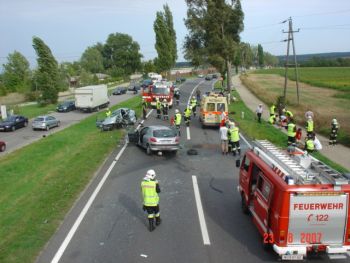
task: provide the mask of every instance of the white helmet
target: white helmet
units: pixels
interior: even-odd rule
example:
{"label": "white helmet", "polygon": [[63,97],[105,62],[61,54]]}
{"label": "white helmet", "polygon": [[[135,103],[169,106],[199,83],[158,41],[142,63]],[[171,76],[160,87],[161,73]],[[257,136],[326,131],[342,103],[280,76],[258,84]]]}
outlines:
{"label": "white helmet", "polygon": [[156,176],[156,174],[154,170],[153,169],[149,169],[151,170],[148,170],[146,174],[146,178],[151,180],[155,178]]}
{"label": "white helmet", "polygon": [[179,110],[177,109],[175,109],[175,113],[179,113]]}
{"label": "white helmet", "polygon": [[312,118],[312,116],[308,116],[308,119],[311,120]]}
{"label": "white helmet", "polygon": [[192,99],[195,99],[195,96],[192,96]]}
{"label": "white helmet", "polygon": [[230,122],[230,124],[229,122],[230,128],[234,128],[235,127],[235,123],[234,122]]}
{"label": "white helmet", "polygon": [[167,100],[165,99],[163,99],[163,102],[167,102]]}

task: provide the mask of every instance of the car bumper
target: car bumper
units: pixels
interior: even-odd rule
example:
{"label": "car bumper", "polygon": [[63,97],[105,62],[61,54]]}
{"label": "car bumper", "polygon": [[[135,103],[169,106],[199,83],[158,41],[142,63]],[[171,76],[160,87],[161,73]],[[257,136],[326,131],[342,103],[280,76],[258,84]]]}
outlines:
{"label": "car bumper", "polygon": [[11,127],[6,127],[2,126],[1,128],[0,126],[0,131],[7,131],[11,130]]}
{"label": "car bumper", "polygon": [[150,147],[152,151],[177,151],[179,149],[179,145],[157,145],[151,144]]}
{"label": "car bumper", "polygon": [[38,129],[45,130],[47,126],[45,125],[46,126],[38,125],[32,125],[33,130],[34,129]]}

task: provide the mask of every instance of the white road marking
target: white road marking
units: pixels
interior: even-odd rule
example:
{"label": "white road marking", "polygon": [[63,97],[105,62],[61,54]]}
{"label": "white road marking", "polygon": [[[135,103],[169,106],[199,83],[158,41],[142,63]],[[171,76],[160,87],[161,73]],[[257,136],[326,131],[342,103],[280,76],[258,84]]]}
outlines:
{"label": "white road marking", "polygon": [[106,172],[91,196],[76,220],[66,237],[52,260],[51,263],[58,263],[71,240],[78,228],[85,216],[93,202],[98,194],[109,175],[119,159],[126,148],[127,146],[127,142],[119,152],[115,159],[110,166]]}
{"label": "white road marking", "polygon": [[[205,81],[202,81],[196,85],[193,89],[188,99],[188,101],[186,107],[190,104],[190,101],[192,97],[194,92],[198,87],[198,86],[204,82]],[[186,130],[187,132],[187,140],[190,140],[191,136],[190,138],[190,130],[188,126]]]}
{"label": "white road marking", "polygon": [[198,186],[197,177],[194,175],[192,175],[192,179],[195,197],[196,203],[199,219],[202,235],[204,245],[211,245],[208,232],[205,219],[202,205],[201,201],[200,194]]}
{"label": "white road marking", "polygon": [[188,127],[186,127],[187,135],[187,140],[190,140],[191,139],[190,134],[190,128]]}

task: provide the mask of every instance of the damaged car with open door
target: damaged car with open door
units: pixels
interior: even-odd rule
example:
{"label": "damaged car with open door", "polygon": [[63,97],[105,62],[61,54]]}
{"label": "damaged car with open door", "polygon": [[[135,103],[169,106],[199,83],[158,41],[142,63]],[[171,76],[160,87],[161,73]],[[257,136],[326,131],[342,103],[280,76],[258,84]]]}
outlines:
{"label": "damaged car with open door", "polygon": [[177,135],[177,131],[166,126],[160,125],[156,125],[152,126],[142,127],[139,131],[137,130],[128,133],[129,141],[132,142],[145,149],[147,154],[150,155],[154,152],[169,152],[174,154],[178,151],[179,147],[179,138]]}
{"label": "damaged car with open door", "polygon": [[106,131],[115,129],[120,128],[125,128],[129,126],[133,126],[136,123],[137,119],[135,111],[131,109],[127,108],[120,108],[112,112],[111,116],[105,118],[105,119],[96,121],[96,126],[102,130],[102,131]]}

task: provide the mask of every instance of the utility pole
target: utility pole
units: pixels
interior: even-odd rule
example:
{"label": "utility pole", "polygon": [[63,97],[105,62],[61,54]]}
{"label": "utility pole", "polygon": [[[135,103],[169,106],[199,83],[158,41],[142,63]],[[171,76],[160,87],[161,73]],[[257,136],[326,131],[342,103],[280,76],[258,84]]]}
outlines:
{"label": "utility pole", "polygon": [[[289,19],[282,22],[283,23],[289,22],[289,30],[287,31],[281,31],[284,33],[288,33],[288,38],[284,40],[283,39],[283,43],[288,41],[287,46],[287,51],[285,65],[285,72],[284,93],[284,101],[286,102],[287,83],[288,77],[288,69],[290,66],[295,68],[295,76],[297,91],[297,101],[299,105],[299,80],[298,67],[295,49],[294,36],[295,35],[292,33],[296,33],[300,31],[300,29],[296,30],[298,31],[293,31],[292,18],[290,17]],[[290,42],[292,42],[293,53],[294,59],[294,63],[289,63],[289,58]]]}

